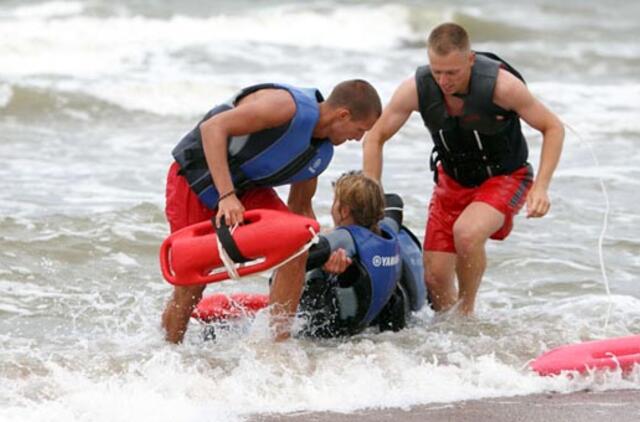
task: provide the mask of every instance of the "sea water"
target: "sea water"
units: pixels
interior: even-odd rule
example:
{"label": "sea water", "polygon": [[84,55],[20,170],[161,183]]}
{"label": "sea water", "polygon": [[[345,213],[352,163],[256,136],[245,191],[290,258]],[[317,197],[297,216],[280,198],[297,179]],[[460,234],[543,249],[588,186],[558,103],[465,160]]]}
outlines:
{"label": "sea water", "polygon": [[[556,391],[640,388],[640,373],[542,379],[528,370],[526,363],[547,349],[568,343],[640,333],[640,216],[637,205],[640,182],[640,43],[640,8],[636,3],[538,0],[516,5],[505,0],[452,2],[440,1],[220,1],[216,2],[131,0],[41,1],[7,0],[0,2],[0,268],[0,420],[5,421],[240,421],[255,413],[318,410],[352,411],[368,407],[402,406]],[[519,217],[508,241],[488,243],[488,268],[479,292],[476,317],[437,316],[427,308],[414,315],[408,329],[395,333],[367,332],[349,339],[315,341],[296,339],[279,345],[270,342],[265,314],[243,327],[219,332],[216,342],[204,342],[200,326],[193,321],[182,346],[167,345],[158,323],[171,289],[158,270],[158,246],[169,232],[164,216],[164,183],[173,147],[207,110],[244,86],[271,81],[317,87],[326,94],[341,79],[364,78],[375,84],[386,104],[396,86],[426,62],[425,37],[436,24],[451,20],[463,24],[471,34],[475,50],[496,52],[524,73],[530,90],[569,125],[562,159],[551,186],[552,211],[542,220]],[[433,187],[427,161],[432,142],[417,115],[385,147],[384,187],[404,197],[406,224],[420,237],[424,230],[427,203]],[[321,176],[313,206],[323,226],[330,227],[331,181],[345,171],[360,167],[362,145],[353,142],[339,148],[330,169]],[[267,292],[267,275],[209,286],[207,292]],[[527,128],[532,164],[538,166],[541,141],[539,133]]]}

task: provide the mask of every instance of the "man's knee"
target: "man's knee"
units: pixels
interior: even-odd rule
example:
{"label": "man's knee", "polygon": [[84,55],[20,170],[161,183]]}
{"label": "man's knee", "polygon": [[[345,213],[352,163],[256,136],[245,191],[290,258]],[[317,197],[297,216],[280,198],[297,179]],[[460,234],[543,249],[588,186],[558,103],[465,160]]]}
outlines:
{"label": "man's knee", "polygon": [[475,250],[483,245],[487,239],[486,231],[481,228],[478,224],[475,224],[464,221],[457,221],[453,227],[453,237],[457,255],[465,255]]}
{"label": "man's knee", "polygon": [[479,202],[474,202],[467,207],[454,224],[452,229],[456,253],[461,256],[476,252],[478,249],[483,248],[486,241],[490,236],[501,228],[505,221],[505,216],[495,208],[485,203]]}
{"label": "man's knee", "polygon": [[424,261],[424,266],[425,270],[424,274],[425,282],[428,288],[433,289],[437,289],[448,286],[452,281],[454,273],[453,269],[449,263],[444,260],[434,259],[433,257],[425,256]]}

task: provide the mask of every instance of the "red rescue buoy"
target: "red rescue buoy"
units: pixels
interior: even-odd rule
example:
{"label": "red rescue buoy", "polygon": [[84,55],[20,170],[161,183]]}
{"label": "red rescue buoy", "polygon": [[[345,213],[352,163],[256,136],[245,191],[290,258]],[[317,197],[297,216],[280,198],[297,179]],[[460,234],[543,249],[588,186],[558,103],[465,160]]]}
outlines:
{"label": "red rescue buoy", "polygon": [[531,363],[530,367],[541,375],[556,375],[563,371],[577,371],[581,373],[591,370],[604,369],[615,370],[619,368],[624,372],[630,371],[636,363],[640,365],[640,335],[636,335],[611,339],[592,341],[558,347],[540,356]]}
{"label": "red rescue buoy", "polygon": [[192,313],[192,317],[208,322],[218,321],[245,316],[253,316],[258,311],[268,306],[268,294],[237,293],[229,295],[218,293],[203,298],[198,304]]}
{"label": "red rescue buoy", "polygon": [[[257,209],[244,212],[244,223],[235,229],[232,235],[232,239],[238,252],[250,261],[234,266],[239,276],[243,276],[270,269],[284,262],[314,238],[319,229],[318,222],[310,218],[288,212],[264,209]],[[226,280],[231,277],[224,265],[218,246],[216,231],[211,221],[205,221],[179,230],[167,237],[161,246],[160,253],[160,263],[164,278],[171,284],[182,286],[199,285]]]}

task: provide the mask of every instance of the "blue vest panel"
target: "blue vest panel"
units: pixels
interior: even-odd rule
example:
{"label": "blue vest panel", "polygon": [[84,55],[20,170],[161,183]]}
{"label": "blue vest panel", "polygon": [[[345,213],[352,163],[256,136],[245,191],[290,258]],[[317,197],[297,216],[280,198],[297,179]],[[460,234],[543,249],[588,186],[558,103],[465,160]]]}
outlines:
{"label": "blue vest panel", "polygon": [[402,276],[404,287],[408,289],[411,311],[417,311],[423,307],[426,299],[426,288],[424,282],[424,270],[422,250],[413,238],[403,226],[397,235],[402,263]]}
{"label": "blue vest panel", "polygon": [[[247,136],[230,138],[228,144],[228,160],[234,187],[241,193],[254,187],[265,186],[273,187],[315,178],[326,169],[333,156],[333,146],[329,139],[312,139],[312,135],[319,117],[319,109],[318,102],[323,100],[322,95],[315,89],[301,89],[282,84],[263,84],[246,88],[233,98],[230,103],[218,106],[205,115],[203,121],[219,113],[229,110],[242,98],[260,89],[286,89],[292,96],[296,105],[296,113],[289,123],[281,127],[267,129]],[[217,207],[219,195],[213,183],[204,154],[199,124],[184,137],[172,152],[175,159],[181,167],[181,174],[186,177],[191,187],[203,203],[213,210]]]}
{"label": "blue vest panel", "polygon": [[362,323],[368,325],[379,313],[389,300],[395,288],[400,275],[401,263],[398,241],[392,230],[386,229],[381,223],[381,228],[385,237],[378,236],[369,230],[360,226],[354,225],[346,226],[340,228],[348,231],[353,238],[356,246],[357,254],[356,258],[367,272],[371,283],[371,298],[369,306]]}

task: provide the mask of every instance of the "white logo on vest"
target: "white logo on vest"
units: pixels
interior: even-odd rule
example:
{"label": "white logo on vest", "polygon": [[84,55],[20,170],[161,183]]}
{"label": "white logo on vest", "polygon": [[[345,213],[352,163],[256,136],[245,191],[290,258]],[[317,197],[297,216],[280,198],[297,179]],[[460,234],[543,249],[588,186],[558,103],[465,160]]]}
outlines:
{"label": "white logo on vest", "polygon": [[308,168],[308,169],[310,172],[315,174],[317,170],[317,168],[321,165],[322,161],[322,159],[321,158],[317,158]]}
{"label": "white logo on vest", "polygon": [[377,255],[372,258],[372,263],[374,267],[378,267],[382,266],[385,267],[394,266],[398,264],[399,262],[399,255],[389,256],[381,256]]}

